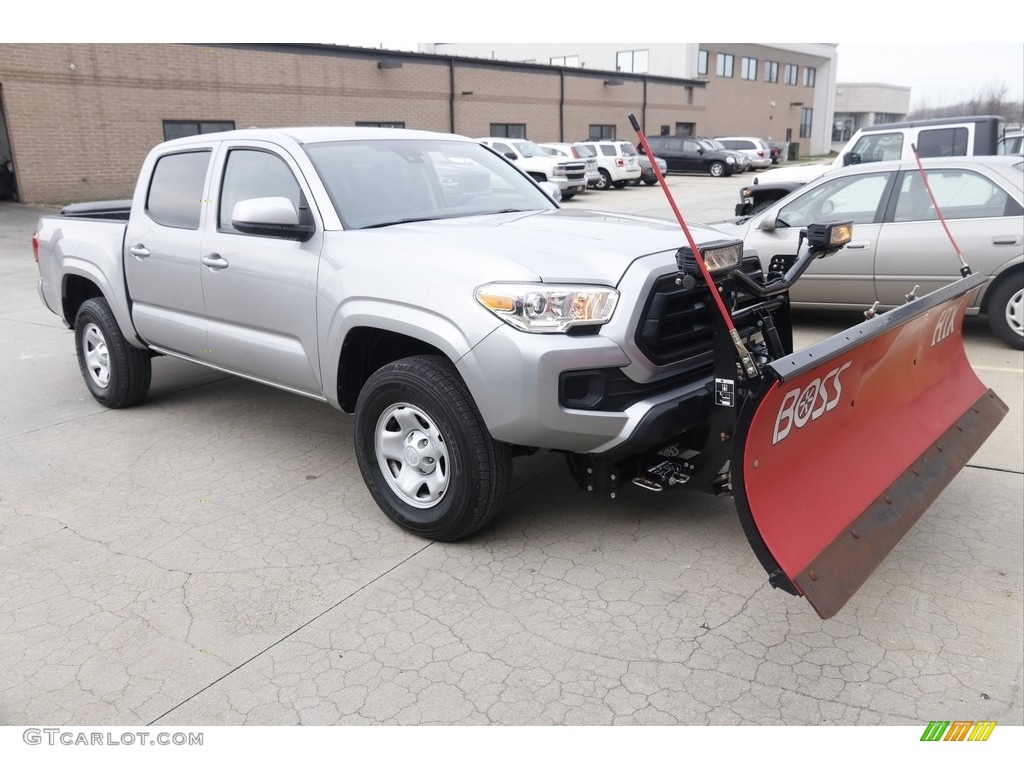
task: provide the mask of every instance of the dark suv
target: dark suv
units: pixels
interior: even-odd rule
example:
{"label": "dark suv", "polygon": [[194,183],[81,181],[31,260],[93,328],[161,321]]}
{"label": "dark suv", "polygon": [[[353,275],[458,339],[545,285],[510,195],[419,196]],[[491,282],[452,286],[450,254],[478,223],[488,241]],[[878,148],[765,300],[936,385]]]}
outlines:
{"label": "dark suv", "polygon": [[658,136],[646,138],[654,155],[664,159],[670,172],[702,172],[718,177],[731,175],[739,170],[736,163],[736,158],[731,154],[707,148],[695,138],[687,136]]}

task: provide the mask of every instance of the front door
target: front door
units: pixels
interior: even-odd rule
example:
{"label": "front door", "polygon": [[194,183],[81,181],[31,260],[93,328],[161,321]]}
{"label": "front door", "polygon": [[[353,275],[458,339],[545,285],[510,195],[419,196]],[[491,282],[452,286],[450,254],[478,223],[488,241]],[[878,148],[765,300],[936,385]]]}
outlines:
{"label": "front door", "polygon": [[227,145],[222,177],[215,185],[215,205],[202,242],[200,270],[209,330],[207,360],[218,367],[307,394],[321,396],[316,327],[316,286],[323,227],[305,242],[274,236],[259,236],[241,233],[232,224],[233,207],[242,200],[271,197],[287,198],[302,216],[312,220],[313,214],[308,207],[309,192],[299,183],[297,169],[283,156],[269,147],[248,144]]}

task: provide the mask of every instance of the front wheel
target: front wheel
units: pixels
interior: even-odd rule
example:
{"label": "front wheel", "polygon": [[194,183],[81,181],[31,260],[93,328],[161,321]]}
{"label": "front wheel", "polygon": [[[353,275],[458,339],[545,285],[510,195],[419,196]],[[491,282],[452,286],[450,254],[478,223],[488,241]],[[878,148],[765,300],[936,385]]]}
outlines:
{"label": "front wheel", "polygon": [[716,161],[711,163],[708,168],[709,174],[714,177],[720,177],[724,175],[725,171],[725,167],[723,163]]}
{"label": "front wheel", "polygon": [[1001,340],[1015,349],[1024,349],[1024,287],[1021,283],[1022,274],[1007,277],[997,285],[988,304],[988,320],[993,333]]}
{"label": "front wheel", "polygon": [[135,405],[145,398],[151,382],[151,357],[148,351],[138,349],[127,343],[106,300],[100,297],[83,302],[75,318],[75,342],[80,369],[90,393],[101,404],[110,408],[120,408]]}
{"label": "front wheel", "polygon": [[402,529],[433,540],[452,541],[469,536],[490,522],[499,511],[507,492],[511,471],[511,447],[492,438],[462,380],[447,359],[431,356],[418,356],[398,360],[377,370],[367,381],[358,398],[355,417],[355,446],[359,467],[370,494],[385,514]]}

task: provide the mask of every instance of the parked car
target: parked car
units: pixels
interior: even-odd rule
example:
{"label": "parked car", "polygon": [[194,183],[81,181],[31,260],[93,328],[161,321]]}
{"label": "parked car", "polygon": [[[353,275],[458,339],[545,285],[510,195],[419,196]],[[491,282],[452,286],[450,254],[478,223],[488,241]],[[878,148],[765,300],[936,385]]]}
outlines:
{"label": "parked car", "polygon": [[716,137],[716,140],[729,150],[740,152],[747,156],[753,169],[762,169],[772,166],[772,150],[766,140],[757,137],[737,136],[727,136],[725,137]]}
{"label": "parked car", "polygon": [[1024,131],[1019,130],[1008,132],[998,140],[996,154],[1004,155],[1021,154],[1024,149],[1021,142],[1024,142]]}
{"label": "parked car", "polygon": [[598,189],[605,189],[611,186],[618,188],[624,187],[632,181],[641,178],[641,171],[637,152],[629,141],[607,140],[578,142],[573,145],[591,148],[595,153],[598,163],[601,180],[594,186]]}
{"label": "parked car", "polygon": [[734,157],[736,170],[733,172],[738,173],[746,172],[752,167],[750,158],[744,153],[727,148],[719,141],[715,139],[704,137],[699,137],[698,140],[706,147],[711,150],[725,153]]}
{"label": "parked car", "polygon": [[661,157],[666,161],[669,172],[704,172],[716,177],[729,176],[736,172],[736,159],[732,154],[728,154],[706,147],[695,138],[684,136],[648,136],[647,141],[651,150],[657,157]]}
{"label": "parked car", "polygon": [[[641,169],[641,177],[631,182],[634,186],[642,183],[649,185],[653,185],[657,183],[657,177],[652,167],[650,159],[644,154],[639,154],[638,157]],[[655,157],[657,165],[663,176],[667,174],[667,163],[663,158]]]}
{"label": "parked car", "polygon": [[[794,306],[834,309],[867,309],[877,300],[880,309],[897,307],[917,284],[920,296],[959,278],[961,265],[930,198],[914,159],[849,166],[826,174],[761,212],[727,223],[712,224],[727,235],[744,238],[747,247],[757,252],[765,271],[783,271],[796,251],[800,230],[812,222],[853,220],[855,239],[831,259],[816,261],[790,293]],[[990,277],[967,312],[985,315],[995,335],[1013,348],[1024,349],[1024,161],[1017,156],[929,158],[922,160],[930,186],[952,234],[972,270]]]}
{"label": "parked car", "polygon": [[524,139],[513,139],[502,137],[484,137],[476,140],[507,158],[538,182],[546,181],[555,184],[559,188],[562,200],[567,200],[577,193],[585,191],[587,185],[585,164],[583,160],[554,157],[546,152],[534,142]]}
{"label": "parked car", "polygon": [[554,156],[583,160],[586,164],[585,171],[588,188],[596,187],[601,180],[596,153],[591,147],[579,146],[568,143],[545,142],[538,145],[546,152]]}

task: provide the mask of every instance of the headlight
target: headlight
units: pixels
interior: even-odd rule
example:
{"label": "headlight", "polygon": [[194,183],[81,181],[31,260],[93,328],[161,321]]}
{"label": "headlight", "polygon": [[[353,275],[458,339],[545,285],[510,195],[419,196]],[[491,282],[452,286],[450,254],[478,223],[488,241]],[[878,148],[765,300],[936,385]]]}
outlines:
{"label": "headlight", "polygon": [[735,164],[735,158],[731,157],[726,157],[726,162],[729,164]]}
{"label": "headlight", "polygon": [[477,301],[504,321],[520,330],[532,333],[563,333],[576,326],[599,325],[610,321],[620,294],[615,289],[596,286],[584,286],[493,283],[476,288],[475,296]]}
{"label": "headlight", "polygon": [[558,167],[553,168],[551,172],[551,176],[566,176],[567,172],[565,168],[560,166],[556,166]]}
{"label": "headlight", "polygon": [[[739,240],[730,240],[728,241],[716,241],[700,247],[700,254],[709,272],[714,273],[736,268],[742,260],[743,248],[743,242]],[[700,276],[700,271],[693,257],[692,251],[689,246],[684,246],[677,251],[676,258],[678,268],[685,273],[696,276]]]}

